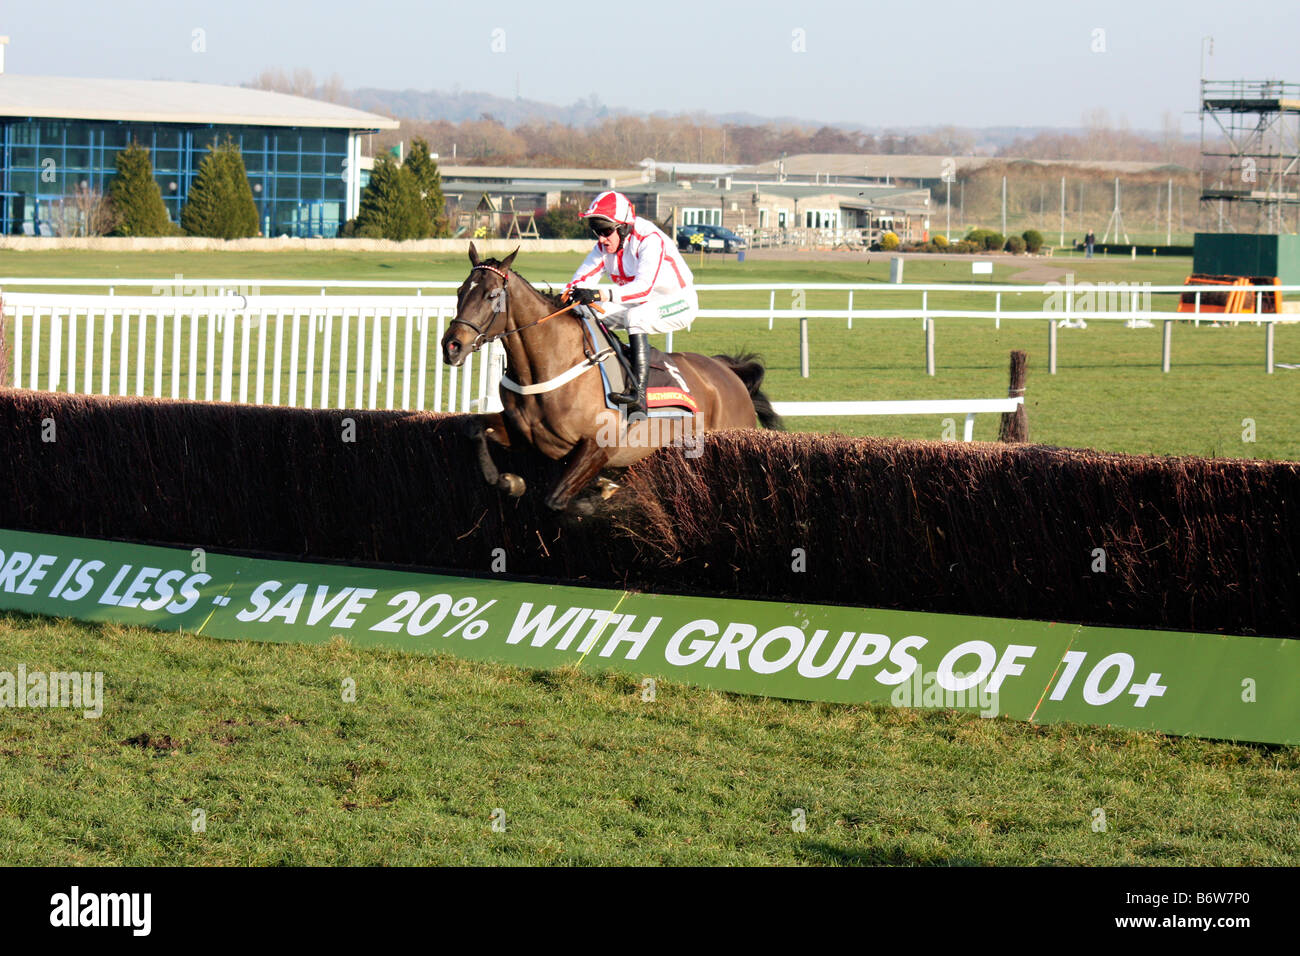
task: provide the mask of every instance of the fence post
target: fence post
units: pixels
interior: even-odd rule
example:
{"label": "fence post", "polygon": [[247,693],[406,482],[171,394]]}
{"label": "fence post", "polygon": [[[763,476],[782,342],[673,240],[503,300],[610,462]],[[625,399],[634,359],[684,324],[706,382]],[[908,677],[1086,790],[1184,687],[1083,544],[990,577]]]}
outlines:
{"label": "fence post", "polygon": [[774,325],[775,289],[770,290],[769,307],[769,331],[773,329]]}
{"label": "fence post", "polygon": [[1055,321],[1049,320],[1049,374],[1056,375],[1057,365],[1057,325]]}
{"label": "fence post", "polygon": [[926,322],[925,335],[926,361],[926,367],[927,375],[931,376],[935,376],[934,347],[934,320],[930,319]]}
{"label": "fence post", "polygon": [[810,378],[809,365],[808,317],[804,316],[800,318],[800,336],[799,340],[800,348],[800,373],[802,378]]}
{"label": "fence post", "polygon": [[1013,350],[1010,354],[1010,376],[1008,398],[1021,398],[1022,402],[1014,412],[1001,414],[998,441],[1010,443],[1025,442],[1029,440],[1027,421],[1027,415],[1023,401],[1026,382],[1027,353],[1022,350]]}
{"label": "fence post", "polygon": [[1167,373],[1170,371],[1171,363],[1171,358],[1172,320],[1164,320],[1163,324],[1162,363],[1162,372]]}
{"label": "fence post", "polygon": [[1268,321],[1266,324],[1266,349],[1265,347],[1266,374],[1274,374],[1274,343],[1275,321]]}

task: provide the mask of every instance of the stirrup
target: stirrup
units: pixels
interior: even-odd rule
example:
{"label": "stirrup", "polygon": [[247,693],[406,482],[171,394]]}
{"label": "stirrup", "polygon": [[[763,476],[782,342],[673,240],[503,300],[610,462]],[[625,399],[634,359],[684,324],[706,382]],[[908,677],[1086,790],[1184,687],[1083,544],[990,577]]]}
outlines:
{"label": "stirrup", "polygon": [[648,408],[645,396],[633,391],[621,393],[612,392],[608,394],[609,400],[620,407],[626,417],[638,414],[644,417],[648,415]]}

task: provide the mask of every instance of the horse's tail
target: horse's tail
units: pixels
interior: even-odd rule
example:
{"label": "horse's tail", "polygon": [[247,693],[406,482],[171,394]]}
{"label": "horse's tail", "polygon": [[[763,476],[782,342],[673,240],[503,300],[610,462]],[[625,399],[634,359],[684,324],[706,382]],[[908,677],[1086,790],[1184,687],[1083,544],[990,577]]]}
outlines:
{"label": "horse's tail", "polygon": [[759,422],[761,427],[774,430],[784,430],[783,421],[761,388],[765,375],[765,369],[760,356],[752,352],[745,352],[738,355],[717,355],[713,358],[729,368],[745,385],[751,398]]}

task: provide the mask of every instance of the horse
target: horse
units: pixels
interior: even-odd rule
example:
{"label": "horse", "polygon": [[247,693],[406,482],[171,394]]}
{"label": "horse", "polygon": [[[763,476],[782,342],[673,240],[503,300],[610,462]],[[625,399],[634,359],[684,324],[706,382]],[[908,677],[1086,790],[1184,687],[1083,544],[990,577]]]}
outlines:
{"label": "horse", "polygon": [[488,441],[507,449],[528,445],[550,459],[565,461],[565,467],[544,500],[551,509],[562,510],[606,469],[621,469],[667,445],[697,447],[700,434],[712,430],[764,427],[780,429],[781,421],[761,389],[765,368],[755,357],[674,353],[669,356],[699,409],[693,417],[663,419],[634,414],[628,417],[607,406],[605,385],[598,364],[616,360],[604,342],[592,341],[585,325],[560,297],[540,291],[512,269],[518,248],[503,260],[481,259],[472,241],[468,249],[471,271],[457,291],[457,311],[441,341],[444,362],[459,367],[468,355],[493,341],[502,341],[508,361],[500,388],[502,412],[473,415],[466,425],[485,481],[513,497],[527,490],[522,477],[497,470]]}

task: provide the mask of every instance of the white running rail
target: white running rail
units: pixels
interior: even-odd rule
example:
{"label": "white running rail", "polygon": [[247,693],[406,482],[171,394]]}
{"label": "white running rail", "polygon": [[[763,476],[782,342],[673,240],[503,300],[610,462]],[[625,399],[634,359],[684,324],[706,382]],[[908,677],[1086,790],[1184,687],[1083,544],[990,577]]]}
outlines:
{"label": "white running rail", "polygon": [[55,391],[247,402],[319,408],[407,409],[458,412],[498,409],[497,388],[504,358],[499,347],[480,355],[476,370],[472,354],[461,368],[444,366],[439,342],[456,307],[451,296],[103,296],[4,292],[2,302],[12,341],[14,386]]}
{"label": "white running rail", "polygon": [[793,417],[831,416],[835,417],[933,415],[965,414],[963,441],[972,441],[975,418],[978,413],[1012,413],[1025,402],[1023,395],[1001,399],[864,401],[824,402],[773,402],[773,408],[779,415]]}

